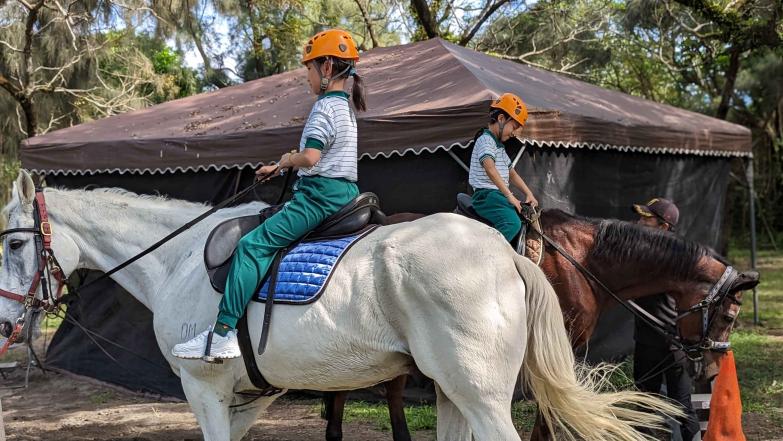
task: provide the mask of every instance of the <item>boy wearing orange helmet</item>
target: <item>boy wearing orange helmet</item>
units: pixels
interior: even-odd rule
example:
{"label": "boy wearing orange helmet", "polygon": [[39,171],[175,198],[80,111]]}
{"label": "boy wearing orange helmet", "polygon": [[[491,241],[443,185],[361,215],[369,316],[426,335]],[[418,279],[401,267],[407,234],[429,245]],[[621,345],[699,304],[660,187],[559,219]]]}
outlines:
{"label": "boy wearing orange helmet", "polygon": [[504,93],[490,105],[490,122],[481,135],[476,138],[472,155],[469,176],[469,183],[475,189],[472,198],[473,206],[478,214],[492,223],[509,242],[521,231],[522,222],[519,216],[522,202],[518,200],[509,188],[509,183],[520,189],[525,196],[525,203],[537,206],[538,202],[522,178],[516,172],[512,166],[512,162],[505,150],[504,142],[525,125],[528,116],[526,106],[520,98],[510,93]]}
{"label": "boy wearing orange helmet", "polygon": [[[310,38],[304,48],[302,61],[307,68],[307,78],[313,93],[319,96],[311,111],[302,134],[298,152],[284,154],[276,164],[260,167],[255,174],[259,176],[275,176],[290,168],[298,169],[298,179],[294,185],[292,198],[282,209],[240,240],[235,252],[215,325],[188,341],[174,346],[171,353],[178,358],[196,359],[207,355],[215,359],[227,359],[241,357],[235,328],[245,309],[271,266],[276,253],[299,239],[360,194],[357,187],[357,127],[355,115],[349,104],[349,96],[344,90],[347,79],[353,77],[352,101],[357,110],[365,111],[365,99],[361,79],[355,71],[359,55],[354,39],[346,32],[335,28],[321,32]],[[208,339],[213,329],[209,355],[205,353]]]}

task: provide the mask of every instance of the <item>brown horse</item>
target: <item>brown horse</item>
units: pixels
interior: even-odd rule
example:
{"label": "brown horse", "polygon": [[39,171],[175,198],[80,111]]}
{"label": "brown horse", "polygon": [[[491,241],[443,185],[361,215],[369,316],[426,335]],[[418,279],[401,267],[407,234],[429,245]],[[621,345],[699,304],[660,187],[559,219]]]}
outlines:
{"label": "brown horse", "polygon": [[[709,249],[666,232],[644,228],[628,222],[592,219],[570,215],[559,210],[544,210],[540,217],[544,234],[548,236],[622,299],[629,300],[666,292],[676,299],[679,311],[686,311],[706,298],[711,290],[727,271],[727,263]],[[557,293],[574,348],[579,348],[588,341],[596,326],[601,312],[618,303],[551,246],[547,246],[541,266]],[[709,311],[708,322],[703,322],[700,310],[685,316],[678,324],[682,343],[694,348],[707,342],[727,342],[741,301],[741,291],[750,289],[758,284],[759,278],[756,272],[738,273]],[[405,376],[386,383],[394,441],[411,441],[403,412],[402,390],[405,384]],[[348,392],[336,392],[326,396],[327,441],[342,440],[341,427],[343,408]],[[707,350],[704,354],[705,369],[715,376],[720,357]],[[538,440],[550,440],[550,429],[542,424],[539,417],[531,439]],[[414,220],[422,215],[408,213],[390,216],[389,223]],[[703,323],[708,323],[707,330],[702,329]]]}

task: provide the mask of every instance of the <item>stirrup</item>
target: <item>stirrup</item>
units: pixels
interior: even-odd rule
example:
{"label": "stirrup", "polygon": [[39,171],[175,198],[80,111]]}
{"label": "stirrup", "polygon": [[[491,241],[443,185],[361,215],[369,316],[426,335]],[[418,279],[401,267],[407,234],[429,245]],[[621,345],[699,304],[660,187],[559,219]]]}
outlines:
{"label": "stirrup", "polygon": [[206,345],[204,354],[201,358],[204,362],[212,364],[223,364],[223,359],[214,357],[210,355],[211,353],[211,349],[212,341],[214,333],[214,327],[210,325],[209,333],[208,331]]}

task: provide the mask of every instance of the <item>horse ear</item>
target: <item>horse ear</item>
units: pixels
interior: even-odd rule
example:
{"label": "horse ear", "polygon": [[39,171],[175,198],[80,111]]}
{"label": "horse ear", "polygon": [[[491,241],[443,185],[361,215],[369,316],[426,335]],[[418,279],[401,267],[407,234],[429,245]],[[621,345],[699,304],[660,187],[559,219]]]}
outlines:
{"label": "horse ear", "polygon": [[733,284],[730,290],[732,292],[736,292],[749,290],[754,288],[758,285],[760,281],[760,277],[758,272],[754,271],[747,271],[739,274],[739,275]]}
{"label": "horse ear", "polygon": [[24,170],[20,170],[19,174],[15,183],[16,188],[23,206],[31,206],[32,203],[35,197],[35,185],[31,177],[28,172]]}

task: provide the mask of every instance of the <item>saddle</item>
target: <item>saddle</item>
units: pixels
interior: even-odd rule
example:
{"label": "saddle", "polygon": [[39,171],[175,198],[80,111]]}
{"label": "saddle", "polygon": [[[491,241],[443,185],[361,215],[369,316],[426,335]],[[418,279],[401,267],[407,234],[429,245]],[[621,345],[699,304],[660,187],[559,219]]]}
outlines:
{"label": "saddle", "polygon": [[[204,251],[204,261],[211,284],[217,292],[223,294],[232,258],[239,240],[274,214],[281,210],[283,206],[279,205],[264,209],[258,214],[229,219],[217,225],[208,236]],[[374,193],[362,193],[336,213],[326,219],[314,230],[301,240],[305,241],[346,236],[359,231],[372,224],[384,224],[386,215],[380,210],[378,198]]]}
{"label": "saddle", "polygon": [[[543,239],[537,231],[540,231],[541,226],[535,208],[527,204],[522,205],[523,210],[521,214],[522,220],[522,227],[519,234],[513,239],[511,243],[516,252],[527,257],[539,266],[543,256]],[[478,214],[473,206],[472,199],[470,195],[460,192],[457,196],[457,206],[453,212],[481,222],[492,227],[492,223]],[[528,228],[528,224],[533,224],[534,228]]]}
{"label": "saddle", "polygon": [[[385,214],[380,210],[378,197],[372,193],[362,193],[336,213],[326,219],[314,230],[296,243],[310,242],[314,243],[342,239],[352,235],[351,240],[343,241],[343,253],[353,243],[366,235],[379,224],[385,223]],[[224,293],[226,281],[232,258],[239,240],[274,214],[282,209],[282,205],[263,209],[259,214],[240,217],[224,221],[217,225],[208,236],[204,251],[204,261],[213,288],[220,293]],[[252,383],[258,389],[257,396],[271,396],[281,391],[266,380],[259,369],[252,351],[247,314],[246,310],[238,324],[238,340],[248,375]],[[292,245],[278,253],[259,294],[257,300],[265,303],[262,331],[257,354],[262,355],[266,348],[274,304],[279,302],[275,297],[278,274],[281,262],[285,256],[296,244]],[[210,343],[208,342],[204,360],[210,362],[223,362],[207,356]],[[296,303],[303,304],[309,301],[293,302],[284,299],[282,303]],[[328,279],[328,275],[324,278],[323,283]]]}

